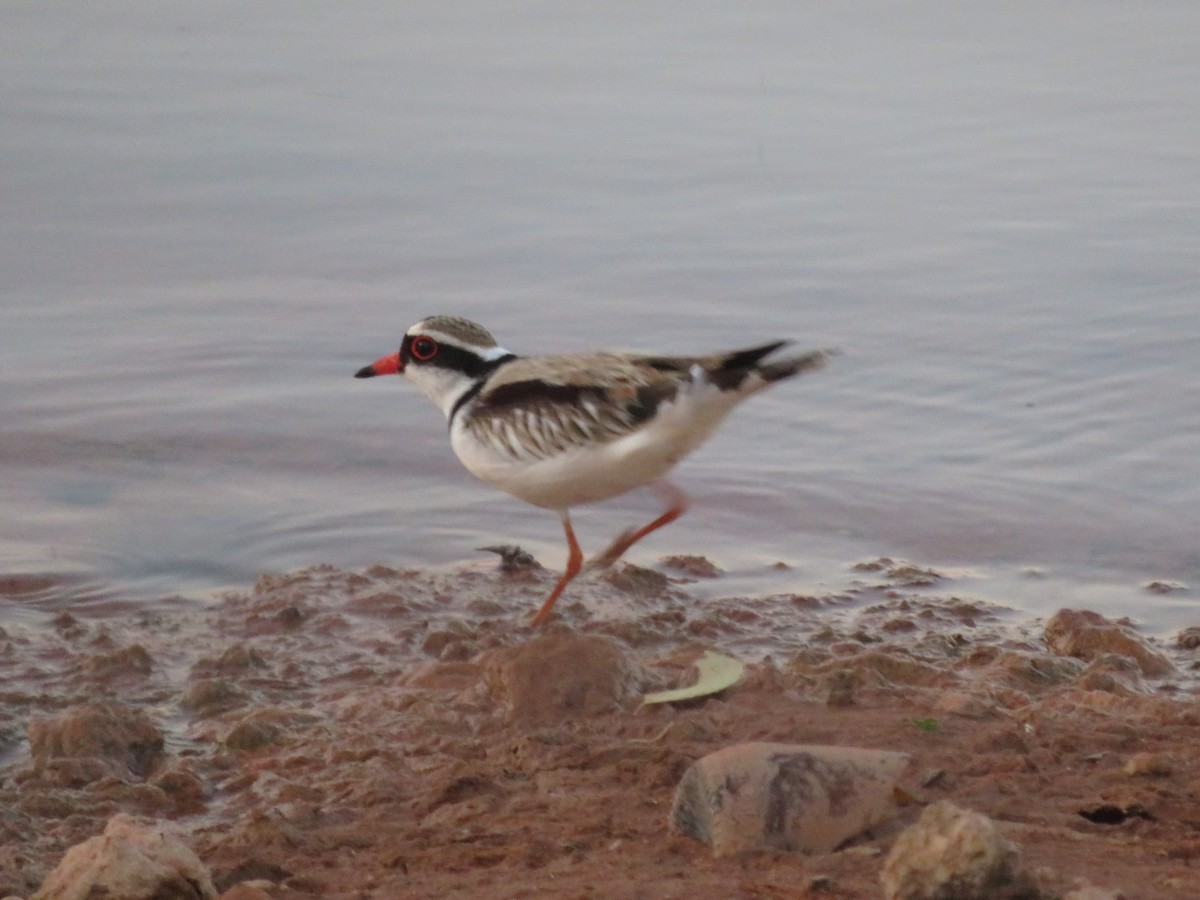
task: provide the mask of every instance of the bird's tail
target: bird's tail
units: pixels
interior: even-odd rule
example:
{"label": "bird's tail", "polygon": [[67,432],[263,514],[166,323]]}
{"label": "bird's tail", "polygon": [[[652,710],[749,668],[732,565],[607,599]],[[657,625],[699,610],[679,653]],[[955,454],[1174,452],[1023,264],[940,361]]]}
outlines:
{"label": "bird's tail", "polygon": [[824,367],[832,356],[836,355],[837,351],[829,349],[822,349],[809,352],[799,356],[759,365],[755,369],[765,382],[771,383],[805,373],[818,370]]}
{"label": "bird's tail", "polygon": [[836,351],[828,350],[816,350],[794,357],[773,361],[764,362],[765,358],[792,342],[788,341],[778,341],[760,346],[732,352],[712,360],[706,368],[706,378],[723,390],[744,391],[748,388],[752,393],[772,383],[804,373],[822,368]]}

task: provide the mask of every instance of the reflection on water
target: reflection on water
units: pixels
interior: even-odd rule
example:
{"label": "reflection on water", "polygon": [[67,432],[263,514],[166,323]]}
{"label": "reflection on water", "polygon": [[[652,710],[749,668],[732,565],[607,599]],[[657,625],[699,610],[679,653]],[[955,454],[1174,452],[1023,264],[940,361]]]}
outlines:
{"label": "reflection on water", "polygon": [[[818,580],[861,557],[889,554],[984,573],[978,589],[1038,611],[1089,603],[1163,624],[1194,620],[1187,593],[1157,596],[1139,590],[1153,578],[1200,585],[1200,404],[1195,402],[1200,324],[1200,117],[1196,113],[1198,7],[1068,3],[1036,12],[948,5],[755,9],[695,4],[685,20],[633,4],[583,11],[534,2],[460,7],[286,5],[248,20],[223,7],[138,3],[61,23],[49,6],[6,10],[0,45],[5,130],[0,255],[5,372],[0,397],[0,541],[10,574],[58,574],[50,594],[74,603],[76,570],[98,593],[142,597],[212,588],[311,563],[450,564],[499,539],[520,541],[556,565],[562,552],[555,518],[472,483],[451,456],[439,414],[398,381],[361,384],[351,373],[394,346],[412,320],[441,311],[482,320],[515,352],[633,346],[683,352],[738,346],[778,335],[846,351],[828,370],[752,401],[678,475],[697,500],[692,512],[641,552],[704,552],[753,581],[777,558],[797,565],[791,577]],[[635,496],[579,513],[580,528],[593,547],[652,508]]]}

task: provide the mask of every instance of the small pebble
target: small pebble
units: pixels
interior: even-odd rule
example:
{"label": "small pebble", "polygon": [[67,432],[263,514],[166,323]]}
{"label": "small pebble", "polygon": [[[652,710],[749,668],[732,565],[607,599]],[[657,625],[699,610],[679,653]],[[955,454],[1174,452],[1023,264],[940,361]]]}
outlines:
{"label": "small pebble", "polygon": [[1165,777],[1171,775],[1173,770],[1171,759],[1165,755],[1147,752],[1141,752],[1130,757],[1123,767],[1124,774],[1133,777],[1141,776],[1150,777]]}

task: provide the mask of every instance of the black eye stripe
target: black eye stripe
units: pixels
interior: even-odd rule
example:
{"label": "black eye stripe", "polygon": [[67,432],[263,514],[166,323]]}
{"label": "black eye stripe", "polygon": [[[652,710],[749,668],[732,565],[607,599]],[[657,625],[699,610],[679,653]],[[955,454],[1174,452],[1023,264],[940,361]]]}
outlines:
{"label": "black eye stripe", "polygon": [[[406,334],[400,349],[401,358],[404,363],[419,366],[436,366],[461,372],[472,378],[476,378],[494,369],[498,364],[511,358],[511,355],[491,360],[484,359],[478,353],[447,343],[438,342],[424,335],[411,336]],[[426,340],[434,343],[434,352],[431,357],[415,352],[415,342]]]}
{"label": "black eye stripe", "polygon": [[484,359],[474,352],[450,345],[441,345],[440,351],[428,364],[434,365],[463,372],[470,377],[475,378],[493,369],[499,361],[495,360],[490,361]]}

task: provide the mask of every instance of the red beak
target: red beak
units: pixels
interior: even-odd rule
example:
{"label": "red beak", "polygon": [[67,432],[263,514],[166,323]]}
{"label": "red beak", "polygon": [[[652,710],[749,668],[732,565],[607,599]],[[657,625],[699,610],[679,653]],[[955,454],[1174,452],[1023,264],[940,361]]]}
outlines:
{"label": "red beak", "polygon": [[402,370],[399,351],[391,355],[380,358],[373,363],[360,369],[355,375],[356,378],[367,378],[381,375],[400,374]]}

